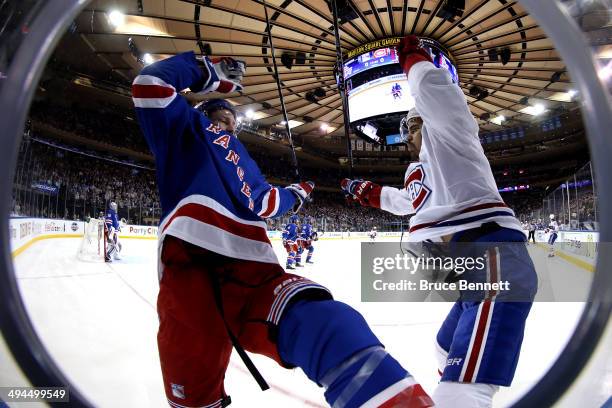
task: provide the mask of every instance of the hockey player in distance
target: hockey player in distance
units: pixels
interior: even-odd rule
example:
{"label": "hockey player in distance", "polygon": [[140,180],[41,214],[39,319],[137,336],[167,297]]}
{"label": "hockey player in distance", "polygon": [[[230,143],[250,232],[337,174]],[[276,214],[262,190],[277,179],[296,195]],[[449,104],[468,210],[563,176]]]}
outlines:
{"label": "hockey player in distance", "polygon": [[107,244],[107,248],[105,256],[105,262],[112,262],[112,260],[120,260],[121,244],[119,240],[118,234],[121,228],[117,214],[117,204],[114,202],[110,202],[108,210],[104,219]]}
{"label": "hockey player in distance", "polygon": [[[230,58],[213,60],[206,57],[198,59],[193,52],[186,52],[147,66],[133,82],[132,94],[140,127],[155,158],[162,213],[159,231],[159,292],[157,305],[160,323],[158,342],[164,386],[169,403],[173,407],[219,407],[228,405],[230,401],[224,390],[223,381],[233,345],[245,361],[249,361],[244,350],[268,356],[284,367],[300,367],[312,381],[325,387],[325,397],[331,406],[422,407],[431,406],[431,400],[405,369],[386,352],[361,315],[349,306],[334,300],[326,288],[302,277],[286,273],[279,263],[266,233],[265,219],[289,212],[297,213],[309,198],[314,184],[303,182],[280,188],[268,184],[242,144],[232,133],[236,118],[230,106],[216,112],[204,114],[193,108],[178,92],[187,88],[196,93],[240,91],[245,64]],[[266,383],[250,363],[248,368],[264,389]]]}
{"label": "hockey player in distance", "polygon": [[533,244],[536,244],[535,235],[535,234],[537,227],[535,220],[531,219],[528,223],[528,236],[527,241],[529,245],[530,240],[532,240]]}
{"label": "hockey player in distance", "polygon": [[299,217],[296,215],[292,215],[289,219],[289,223],[285,227],[282,234],[283,246],[287,252],[287,256],[286,269],[295,269],[294,265],[297,266],[303,266],[298,264],[299,263],[296,258],[299,249],[298,246],[298,229],[297,224]]}
{"label": "hockey player in distance", "polygon": [[372,244],[375,240],[377,235],[377,228],[375,227],[373,227],[369,234],[370,242],[372,242]]}
{"label": "hockey player in distance", "polygon": [[554,214],[549,215],[550,220],[549,224],[547,228],[549,235],[548,240],[549,248],[549,252],[548,257],[554,257],[555,255],[554,245],[558,236],[559,227]]}
{"label": "hockey player in distance", "polygon": [[394,100],[399,99],[401,99],[402,95],[402,89],[400,84],[399,83],[395,83],[392,87],[392,95],[394,99]]}
{"label": "hockey player in distance", "polygon": [[362,205],[374,207],[399,215],[415,214],[410,218],[409,241],[433,240],[467,244],[452,246],[456,248],[475,247],[479,242],[486,256],[486,277],[493,279],[502,276],[521,291],[525,301],[503,302],[505,293],[489,292],[475,301],[462,301],[466,293],[455,303],[437,334],[441,380],[432,397],[437,407],[491,407],[494,395],[500,386],[511,386],[521,346],[525,324],[537,286],[537,276],[525,245],[526,237],[512,210],[501,199],[487,159],[479,142],[477,124],[469,109],[464,95],[445,69],[437,69],[417,36],[408,36],[401,41],[399,48],[400,63],[408,79],[410,90],[417,104],[402,121],[401,132],[415,161],[409,165],[404,180],[404,188],[381,187],[369,181],[344,179],[340,186]]}
{"label": "hockey player in distance", "polygon": [[313,230],[310,217],[305,216],[302,224],[300,228],[301,246],[301,250],[299,250],[299,259],[301,259],[301,255],[306,249],[307,253],[308,251],[305,263],[312,264],[312,256],[314,249],[312,243],[314,236]]}
{"label": "hockey player in distance", "polygon": [[295,258],[295,267],[303,267],[302,260],[302,254],[304,250],[303,246],[304,244],[304,240],[302,230],[304,223],[300,221],[299,216],[295,221],[297,235],[296,242],[297,246],[297,250]]}

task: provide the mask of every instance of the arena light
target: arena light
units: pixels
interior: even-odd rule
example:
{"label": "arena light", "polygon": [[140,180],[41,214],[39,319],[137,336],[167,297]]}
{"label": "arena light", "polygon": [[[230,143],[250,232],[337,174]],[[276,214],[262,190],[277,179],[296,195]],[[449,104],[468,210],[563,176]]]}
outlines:
{"label": "arena light", "polygon": [[533,108],[534,108],[534,115],[538,116],[539,115],[543,114],[546,110],[544,106],[545,105],[540,104],[536,104]]}
{"label": "arena light", "polygon": [[245,115],[247,119],[251,119],[255,116],[255,112],[251,109],[250,109],[245,112]]}
{"label": "arena light", "polygon": [[546,112],[546,109],[544,105],[539,103],[534,105],[525,108],[519,111],[522,113],[534,116],[538,116]]}
{"label": "arena light", "polygon": [[320,126],[320,130],[324,132],[327,132],[328,128],[329,130],[329,125],[326,123],[322,123]]}
{"label": "arena light", "polygon": [[498,115],[498,116],[492,119],[491,122],[497,124],[497,125],[501,125],[506,119],[503,115]]}
{"label": "arena light", "polygon": [[601,80],[605,81],[609,80],[612,76],[612,61],[606,65],[602,67],[598,70],[598,76]]}
{"label": "arena light", "polygon": [[108,16],[109,22],[114,28],[114,33],[126,34],[129,35],[131,34],[144,36],[149,35],[168,37],[174,37],[174,35],[165,30],[165,26],[159,25],[157,20],[153,19],[155,18],[136,15],[126,15],[114,9]]}
{"label": "arena light", "polygon": [[300,126],[305,122],[303,122],[296,120],[289,120],[288,125],[289,123],[289,128],[292,129],[296,127]]}
{"label": "arena light", "polygon": [[143,60],[146,65],[150,65],[151,64],[155,61],[154,60],[153,56],[149,53],[145,53],[143,56]]}
{"label": "arena light", "polygon": [[577,93],[575,90],[568,90],[570,91],[556,92],[548,96],[547,99],[554,101],[562,102],[566,102],[567,103],[572,102]]}
{"label": "arena light", "polygon": [[121,12],[118,10],[112,10],[108,15],[108,16],[110,22],[113,26],[117,27],[124,24],[125,20],[125,14]]}

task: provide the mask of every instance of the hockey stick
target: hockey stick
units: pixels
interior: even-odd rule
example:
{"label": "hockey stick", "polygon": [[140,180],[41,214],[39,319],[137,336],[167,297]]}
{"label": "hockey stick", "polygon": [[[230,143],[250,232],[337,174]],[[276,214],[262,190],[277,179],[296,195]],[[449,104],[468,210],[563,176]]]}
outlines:
{"label": "hockey stick", "polygon": [[275,51],[271,31],[271,27],[268,12],[266,1],[263,0],[263,3],[266,21],[266,28],[271,54],[276,82],[281,105],[282,112],[285,124],[285,128],[288,136],[288,139],[292,154],[292,160],[296,179],[301,182],[297,157],[289,124],[289,120],[282,92],[281,83],[278,71],[278,69],[275,57]]}
{"label": "hockey stick", "polygon": [[211,272],[210,277],[216,306],[223,322],[232,345],[247,368],[249,372],[253,377],[261,389],[263,391],[264,391],[270,388],[266,381],[255,365],[247,354],[236,336],[231,329],[225,317],[219,277],[213,272]]}
{"label": "hockey stick", "polygon": [[349,178],[353,179],[353,158],[350,138],[349,127],[350,120],[348,110],[348,102],[344,86],[343,59],[339,33],[338,18],[337,4],[336,0],[331,0],[333,16],[333,24],[334,30],[337,61],[337,85],[341,95],[345,137],[346,139],[347,153],[349,161]]}

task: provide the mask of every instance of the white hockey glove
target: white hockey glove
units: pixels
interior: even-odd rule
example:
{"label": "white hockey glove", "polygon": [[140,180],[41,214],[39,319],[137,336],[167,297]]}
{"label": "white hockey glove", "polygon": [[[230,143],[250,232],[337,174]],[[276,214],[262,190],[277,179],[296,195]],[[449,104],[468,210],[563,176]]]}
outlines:
{"label": "white hockey glove", "polygon": [[312,201],[312,198],[310,196],[315,187],[315,183],[310,181],[292,184],[284,188],[293,193],[296,197],[296,202],[293,208],[293,214],[297,213],[301,209],[304,204]]}
{"label": "white hockey glove", "polygon": [[228,93],[241,91],[243,89],[241,83],[246,70],[246,65],[244,61],[237,60],[228,57],[216,58],[203,57],[196,57],[201,66],[205,80],[203,88],[199,93],[207,93],[211,92]]}

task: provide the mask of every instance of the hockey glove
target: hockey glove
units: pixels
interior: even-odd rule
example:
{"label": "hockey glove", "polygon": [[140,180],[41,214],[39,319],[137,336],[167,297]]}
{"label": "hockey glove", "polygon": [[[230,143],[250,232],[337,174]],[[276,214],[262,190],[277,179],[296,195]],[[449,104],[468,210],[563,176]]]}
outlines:
{"label": "hockey glove", "polygon": [[296,197],[296,202],[293,208],[293,214],[297,213],[301,209],[304,204],[312,201],[310,196],[315,186],[314,182],[308,181],[304,182],[292,184],[286,187],[285,188],[293,193]]}
{"label": "hockey glove", "polygon": [[414,64],[423,61],[428,61],[433,63],[432,59],[429,53],[423,46],[421,39],[413,34],[402,38],[398,47],[398,54],[399,62],[405,74],[407,75]]}
{"label": "hockey glove", "polygon": [[218,58],[209,58],[205,56],[198,58],[203,74],[203,80],[204,84],[202,89],[199,93],[206,93],[213,92],[226,93],[237,92],[242,90],[241,82],[245,73],[246,65],[244,61],[237,60],[228,57]]}
{"label": "hockey glove", "polygon": [[380,198],[382,187],[369,181],[359,180],[352,180],[344,178],[341,182],[341,189],[352,198],[363,206],[368,206],[376,208],[380,208]]}

